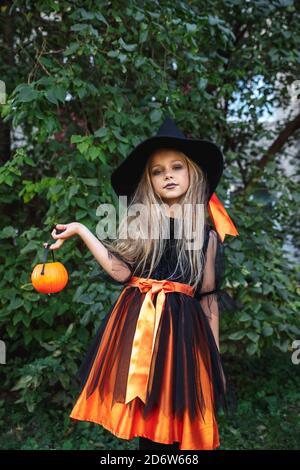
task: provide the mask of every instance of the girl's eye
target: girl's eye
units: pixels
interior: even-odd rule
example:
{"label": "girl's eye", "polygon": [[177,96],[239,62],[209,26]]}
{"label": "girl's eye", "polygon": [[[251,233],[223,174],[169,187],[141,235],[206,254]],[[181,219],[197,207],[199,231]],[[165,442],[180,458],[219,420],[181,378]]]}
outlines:
{"label": "girl's eye", "polygon": [[[154,170],[152,174],[155,175],[157,175],[161,172],[158,170]],[[178,165],[173,167],[175,169],[182,169],[182,166]]]}

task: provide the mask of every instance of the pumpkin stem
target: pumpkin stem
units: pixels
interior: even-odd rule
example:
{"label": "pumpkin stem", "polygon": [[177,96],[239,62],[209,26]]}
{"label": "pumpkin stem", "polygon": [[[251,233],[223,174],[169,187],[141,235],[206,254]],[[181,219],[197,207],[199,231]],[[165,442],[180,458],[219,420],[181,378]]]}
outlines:
{"label": "pumpkin stem", "polygon": [[[47,243],[46,242],[44,256],[43,265],[41,273],[41,275],[44,275],[44,272],[45,264],[47,260],[48,254],[48,250],[50,250],[49,245],[51,244]],[[52,252],[53,263],[55,261],[54,258],[54,254],[53,250],[51,250]]]}

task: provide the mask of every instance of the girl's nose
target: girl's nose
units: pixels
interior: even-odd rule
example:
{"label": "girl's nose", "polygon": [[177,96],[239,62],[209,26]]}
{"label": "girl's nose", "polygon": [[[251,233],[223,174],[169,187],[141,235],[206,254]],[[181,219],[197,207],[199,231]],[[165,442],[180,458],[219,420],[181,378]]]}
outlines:
{"label": "girl's nose", "polygon": [[171,169],[170,170],[166,170],[165,177],[165,178],[169,178],[172,177],[173,173]]}

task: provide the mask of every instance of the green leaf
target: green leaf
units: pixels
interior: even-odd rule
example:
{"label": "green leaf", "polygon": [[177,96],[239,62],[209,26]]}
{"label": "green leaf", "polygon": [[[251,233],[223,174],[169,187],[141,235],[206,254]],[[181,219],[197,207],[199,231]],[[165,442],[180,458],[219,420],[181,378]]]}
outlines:
{"label": "green leaf", "polygon": [[46,121],[45,119],[46,128],[49,134],[52,134],[57,128],[58,130],[58,122],[54,116],[47,116]]}
{"label": "green leaf", "polygon": [[100,128],[94,132],[94,136],[97,137],[101,138],[106,136],[108,132],[108,129],[105,127],[101,127],[103,128]]}
{"label": "green leaf", "polygon": [[71,138],[70,142],[73,144],[73,143],[77,143],[81,142],[85,140],[85,136],[79,135],[72,135]]}
{"label": "green leaf", "polygon": [[233,333],[228,336],[229,339],[235,340],[239,340],[243,338],[245,336],[246,332],[241,330],[242,331],[238,331]]}
{"label": "green leaf", "polygon": [[221,20],[220,19],[216,17],[212,17],[211,15],[208,15],[208,21],[210,25],[215,25],[221,23]]}
{"label": "green leaf", "polygon": [[64,56],[72,55],[73,54],[79,49],[80,45],[79,43],[74,42],[70,44],[64,52]]}
{"label": "green leaf", "polygon": [[76,217],[79,221],[80,220],[86,217],[88,213],[87,211],[83,210],[77,210],[76,213]]}
{"label": "green leaf", "polygon": [[22,388],[26,388],[31,381],[32,381],[33,377],[31,375],[28,375],[21,377],[16,384],[16,385],[11,388],[11,391],[16,391],[22,389]]}
{"label": "green leaf", "polygon": [[[149,34],[148,30],[144,30],[140,32],[139,38],[139,42],[140,44],[146,42],[148,37],[148,32]],[[142,59],[144,63],[146,58],[143,57],[139,58],[141,60]],[[142,63],[138,64],[141,65],[141,64]]]}
{"label": "green leaf", "polygon": [[92,162],[93,161],[100,155],[101,150],[95,146],[93,146],[89,148],[88,155]]}
{"label": "green leaf", "polygon": [[0,238],[3,239],[8,238],[12,238],[16,236],[17,234],[17,229],[16,229],[12,226],[6,226],[8,227],[4,227],[1,231],[0,229]]}
{"label": "green leaf", "polygon": [[80,23],[72,25],[70,29],[71,31],[80,32],[84,30],[87,30],[89,27],[89,25],[84,23],[78,24]]}
{"label": "green leaf", "polygon": [[19,88],[18,100],[21,102],[30,102],[36,100],[39,94],[31,85],[22,85],[20,89]]}
{"label": "green leaf", "polygon": [[76,185],[72,185],[69,190],[69,199],[70,199],[75,195],[78,193],[79,187],[77,184]]}
{"label": "green leaf", "polygon": [[106,26],[109,26],[109,24],[103,15],[99,12],[95,12],[95,18],[102,22],[106,24]]}
{"label": "green leaf", "polygon": [[18,327],[17,325],[13,325],[11,322],[10,324],[8,324],[6,328],[7,330],[7,332],[10,338],[13,338],[16,334],[17,329]]}
{"label": "green leaf", "polygon": [[86,141],[79,143],[77,147],[80,153],[83,154],[87,152],[85,151],[87,151],[89,147],[89,143]]}
{"label": "green leaf", "polygon": [[85,185],[89,186],[96,187],[99,185],[99,182],[97,178],[79,178],[79,181],[82,181]]}
{"label": "green leaf", "polygon": [[13,325],[15,325],[21,321],[22,321],[23,316],[23,312],[19,311],[13,316]]}
{"label": "green leaf", "polygon": [[21,255],[22,254],[26,254],[30,252],[35,251],[40,247],[40,243],[39,245],[37,241],[31,240],[25,247],[20,250]]}
{"label": "green leaf", "polygon": [[253,332],[247,332],[247,337],[253,341],[254,342],[258,342],[259,339],[259,335],[257,333]]}
{"label": "green leaf", "polygon": [[112,132],[118,140],[119,140],[125,143],[128,143],[128,138],[125,137],[120,135],[120,133],[118,129],[113,129]]}
{"label": "green leaf", "polygon": [[66,90],[62,87],[57,86],[52,88],[45,93],[46,98],[52,103],[57,104],[58,104],[59,101],[63,103],[65,102],[66,92]]}
{"label": "green leaf", "polygon": [[146,59],[143,57],[138,57],[135,61],[135,67],[138,68],[139,68],[146,63]]}
{"label": "green leaf", "polygon": [[253,343],[249,345],[248,345],[246,349],[246,351],[247,351],[249,355],[253,355],[256,351],[257,353],[258,347],[258,343]]}
{"label": "green leaf", "polygon": [[120,53],[118,56],[119,61],[122,63],[126,62],[127,60],[127,55]]}
{"label": "green leaf", "polygon": [[110,51],[106,54],[110,57],[114,58],[119,56],[120,52],[119,50],[112,50]]}
{"label": "green leaf", "polygon": [[84,9],[85,8],[81,8],[77,11],[79,11],[82,18],[86,20],[87,19],[89,20],[94,19],[95,15],[95,13],[93,12],[89,12]]}
{"label": "green leaf", "polygon": [[24,325],[28,328],[31,322],[31,317],[28,315],[22,315],[22,321]]}
{"label": "green leaf", "polygon": [[250,315],[246,313],[244,313],[239,317],[239,321],[243,322],[246,321],[250,321],[252,319]]}
{"label": "green leaf", "polygon": [[197,31],[197,25],[193,23],[186,23],[186,28],[188,32],[193,32]]}
{"label": "green leaf", "polygon": [[156,110],[153,110],[150,114],[150,119],[152,123],[154,123],[161,120],[162,115],[162,111],[160,110],[154,109]]}
{"label": "green leaf", "polygon": [[274,331],[272,327],[270,326],[265,326],[264,328],[263,326],[262,332],[264,336],[270,336],[272,335]]}
{"label": "green leaf", "polygon": [[145,16],[141,11],[137,11],[134,16],[134,19],[138,22],[142,22],[140,21],[144,20]]}
{"label": "green leaf", "polygon": [[125,50],[130,52],[135,50],[137,48],[137,44],[132,44],[130,45],[125,43],[123,39],[121,37],[119,40],[119,43],[124,50],[125,48]]}
{"label": "green leaf", "polygon": [[89,305],[93,304],[94,300],[94,299],[91,298],[88,294],[83,294],[85,295],[81,295],[78,300],[79,303],[83,303],[84,304]]}

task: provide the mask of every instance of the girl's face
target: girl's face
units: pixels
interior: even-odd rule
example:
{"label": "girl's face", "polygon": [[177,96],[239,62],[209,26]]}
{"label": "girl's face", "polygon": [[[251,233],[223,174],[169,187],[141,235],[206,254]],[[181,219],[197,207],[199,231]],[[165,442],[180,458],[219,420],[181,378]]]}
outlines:
{"label": "girl's face", "polygon": [[[162,149],[156,151],[150,158],[149,164],[150,170],[150,177],[155,193],[159,195],[166,204],[171,205],[177,203],[182,195],[186,192],[189,186],[189,174],[187,165],[183,156],[175,150],[169,149]],[[175,186],[168,188],[166,185],[174,182]]]}

